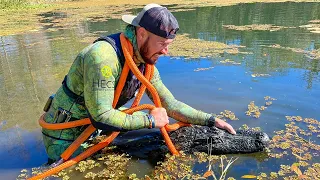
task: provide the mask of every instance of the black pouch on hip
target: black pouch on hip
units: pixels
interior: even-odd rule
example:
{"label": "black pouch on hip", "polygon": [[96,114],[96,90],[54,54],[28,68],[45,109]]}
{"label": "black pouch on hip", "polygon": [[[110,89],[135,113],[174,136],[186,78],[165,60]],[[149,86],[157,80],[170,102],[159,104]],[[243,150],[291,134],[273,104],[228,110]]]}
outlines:
{"label": "black pouch on hip", "polygon": [[45,112],[49,112],[48,111],[52,103],[53,99],[55,95],[54,94],[50,96],[47,101],[43,109]]}

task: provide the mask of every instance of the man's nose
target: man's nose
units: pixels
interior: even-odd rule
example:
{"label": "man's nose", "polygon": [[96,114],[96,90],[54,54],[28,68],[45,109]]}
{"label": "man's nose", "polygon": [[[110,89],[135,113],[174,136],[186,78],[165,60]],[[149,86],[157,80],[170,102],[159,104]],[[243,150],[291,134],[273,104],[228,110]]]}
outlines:
{"label": "man's nose", "polygon": [[168,46],[167,46],[161,50],[161,52],[162,54],[167,55],[168,53]]}

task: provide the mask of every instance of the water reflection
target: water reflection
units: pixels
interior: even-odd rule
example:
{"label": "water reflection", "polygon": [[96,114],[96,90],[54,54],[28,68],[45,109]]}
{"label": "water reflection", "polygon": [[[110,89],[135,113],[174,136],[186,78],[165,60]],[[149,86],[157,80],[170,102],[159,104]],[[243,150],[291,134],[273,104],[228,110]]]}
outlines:
{"label": "water reflection", "polygon": [[[311,50],[318,49],[320,45],[320,36],[317,34],[313,34],[305,30],[298,27],[298,26],[306,24],[311,20],[320,18],[319,9],[319,3],[288,3],[266,4],[256,3],[252,4],[245,4],[228,7],[214,8],[216,7],[198,8],[194,11],[187,12],[180,12],[175,14],[179,19],[179,23],[181,27],[181,32],[190,34],[195,38],[200,38],[206,40],[212,40],[222,42],[228,44],[243,45],[254,54],[245,57],[243,62],[248,70],[258,73],[270,73],[277,72],[281,75],[286,75],[287,68],[298,68],[305,69],[307,75],[302,77],[308,82],[307,88],[311,88],[314,80],[319,80],[319,61],[310,59],[298,53],[293,53],[287,50],[280,50],[272,48],[261,47],[261,45],[269,45],[278,44],[283,47],[298,48],[305,50]],[[230,30],[223,28],[223,25],[250,25],[253,24],[273,24],[278,26],[295,27],[274,32],[266,31],[242,31]]]}
{"label": "water reflection", "polygon": [[46,154],[44,150],[41,136],[41,132],[37,131],[28,132],[23,129],[18,125],[14,127],[12,127],[8,130],[4,130],[0,131],[0,144],[1,142],[0,159],[1,163],[0,170],[1,177],[4,179],[16,179],[22,169],[29,169],[40,166],[46,162],[47,158]]}

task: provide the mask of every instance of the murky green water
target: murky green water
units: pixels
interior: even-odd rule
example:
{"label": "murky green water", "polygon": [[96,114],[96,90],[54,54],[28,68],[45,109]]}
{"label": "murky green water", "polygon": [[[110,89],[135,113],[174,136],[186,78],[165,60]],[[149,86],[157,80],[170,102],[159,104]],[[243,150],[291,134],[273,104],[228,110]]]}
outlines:
{"label": "murky green water", "polygon": [[[170,57],[162,57],[157,65],[164,82],[177,99],[205,112],[218,113],[227,109],[235,113],[240,120],[230,122],[235,128],[239,128],[242,124],[247,124],[251,127],[259,126],[272,137],[274,131],[283,130],[287,122],[285,115],[315,118],[320,121],[320,106],[319,102],[320,94],[320,60],[310,58],[303,53],[299,53],[286,49],[266,47],[277,43],[283,47],[297,48],[309,51],[320,48],[320,34],[314,34],[298,26],[307,24],[311,20],[320,19],[320,3],[272,3],[268,4],[256,3],[224,7],[212,7],[198,8],[194,11],[178,12],[174,13],[180,24],[180,33],[188,33],[193,38],[244,46],[240,51],[252,53],[239,55],[223,54],[217,58],[202,58],[194,60]],[[0,37],[0,140],[2,147],[0,151],[0,175],[5,179],[15,179],[19,173],[21,169],[39,166],[47,161],[41,139],[41,133],[37,121],[42,112],[43,106],[49,95],[55,93],[68,69],[79,51],[86,46],[85,37],[99,36],[105,34],[114,33],[124,29],[125,25],[121,20],[109,20],[105,22],[84,22],[72,29],[61,29],[57,31],[42,31],[20,35]],[[243,174],[275,171],[279,169],[280,164],[292,164],[295,159],[275,159],[267,161],[259,160],[249,156],[244,156],[238,160],[230,170],[228,175],[238,178]],[[222,25],[250,25],[253,24],[273,24],[279,26],[292,27],[276,31],[239,31],[225,29]],[[259,119],[246,116],[245,112],[250,101],[254,101],[257,106],[265,105],[264,96],[270,96],[278,99],[269,107],[263,111]],[[131,171],[141,175],[150,171],[151,167],[146,162],[135,163]],[[229,59],[241,63],[241,65],[224,64],[219,61]],[[64,15],[51,13],[41,16],[58,18]],[[251,77],[253,73],[267,74],[271,75],[264,77]],[[205,68],[211,66],[215,68],[205,71],[194,72],[198,68]],[[312,162],[320,162],[319,156],[314,156]],[[197,171],[205,170],[205,166],[196,166]],[[311,140],[319,143],[319,138],[312,136]]]}

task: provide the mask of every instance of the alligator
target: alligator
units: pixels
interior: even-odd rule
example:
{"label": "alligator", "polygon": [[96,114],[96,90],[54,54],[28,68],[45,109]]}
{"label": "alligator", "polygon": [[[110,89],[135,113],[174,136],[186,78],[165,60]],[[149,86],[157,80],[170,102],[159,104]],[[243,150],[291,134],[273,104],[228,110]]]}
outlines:
{"label": "alligator", "polygon": [[[169,132],[170,137],[177,150],[191,154],[195,152],[207,152],[210,148],[210,154],[214,155],[227,154],[244,154],[264,151],[267,147],[270,138],[266,133],[249,130],[237,130],[235,136],[226,131],[213,126],[213,127],[193,125],[182,127],[175,131]],[[165,160],[165,156],[169,151],[161,135],[160,131],[156,131],[143,135],[132,137],[132,133],[121,133],[111,144],[111,146],[116,146],[111,150],[115,152],[125,153],[140,158],[149,159],[150,163],[154,163]],[[64,162],[62,159],[51,164],[50,167],[54,167]]]}
{"label": "alligator", "polygon": [[[270,140],[269,136],[266,133],[249,130],[237,130],[236,136],[231,134],[225,130],[220,129],[216,127],[212,127],[192,125],[180,128],[175,131],[169,132],[170,137],[177,150],[182,151],[186,153],[203,152],[207,152],[209,148],[208,145],[212,143],[212,154],[216,155],[225,154],[239,154],[259,152],[265,150]],[[166,147],[163,139],[160,132],[154,132],[149,134],[125,141],[119,140],[114,143],[120,151],[124,150],[130,154],[140,154],[137,156],[141,156],[142,154],[146,155],[150,157],[150,153],[154,158],[155,154],[164,154],[169,151]]]}

